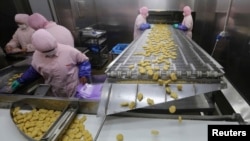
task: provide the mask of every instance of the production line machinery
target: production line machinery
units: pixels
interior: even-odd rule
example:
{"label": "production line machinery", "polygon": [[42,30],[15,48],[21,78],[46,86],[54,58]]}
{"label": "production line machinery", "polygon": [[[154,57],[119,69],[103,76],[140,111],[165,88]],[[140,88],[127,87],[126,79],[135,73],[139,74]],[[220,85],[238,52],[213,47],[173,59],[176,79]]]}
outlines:
{"label": "production line machinery", "polygon": [[[109,115],[154,105],[182,99],[199,95],[223,89],[227,87],[227,85],[223,79],[224,74],[223,67],[212,58],[198,45],[193,41],[185,36],[182,31],[173,28],[172,26],[164,24],[154,24],[151,29],[145,31],[139,39],[132,42],[114,61],[110,63],[106,70],[106,73],[108,77],[103,86],[102,95],[98,112],[99,115]],[[142,100],[138,100],[139,94],[144,96]],[[131,108],[130,104],[134,105]],[[124,104],[127,103],[128,107]]]}
{"label": "production line machinery", "polygon": [[[224,75],[223,68],[194,42],[185,36],[182,31],[176,30],[169,26],[165,25],[166,32],[170,32],[167,41],[161,41],[157,43],[151,43],[151,47],[155,48],[163,44],[171,44],[171,47],[173,47],[173,50],[177,50],[177,57],[173,59],[174,58],[164,58],[170,62],[171,62],[170,69],[166,71],[162,68],[163,64],[159,64],[160,68],[159,73],[163,78],[167,76],[172,72],[177,72],[178,77],[190,79],[195,78],[197,81],[197,78],[217,78]],[[153,61],[160,57],[161,53],[155,55],[155,54],[147,56],[140,55],[136,55],[136,53],[144,51],[144,46],[150,42],[148,38],[149,34],[154,31],[150,30],[146,30],[142,37],[136,41],[132,42],[129,46],[122,54],[122,55],[110,64],[105,72],[111,77],[118,78],[132,78],[134,79],[139,78],[140,74],[135,69],[131,70],[129,68],[130,65],[135,65],[135,67],[138,67],[137,63],[140,61],[149,60],[152,62],[151,65],[157,65]],[[151,34],[157,34],[156,32]]]}
{"label": "production line machinery", "polygon": [[[153,25],[151,30],[146,30],[140,38],[132,42],[107,68],[106,72],[107,76],[106,80],[98,82],[103,84],[101,100],[90,100],[71,98],[59,98],[35,95],[25,95],[4,93],[0,95],[0,103],[1,121],[0,136],[5,140],[17,140],[24,141],[28,139],[32,140],[29,135],[22,131],[19,124],[15,120],[17,119],[15,109],[20,106],[20,112],[34,112],[34,108],[39,109],[60,110],[62,114],[44,135],[42,140],[56,140],[64,136],[64,132],[70,125],[75,123],[75,118],[80,119],[86,116],[86,120],[83,124],[86,130],[84,133],[90,133],[92,141],[106,141],[115,140],[116,135],[120,133],[124,135],[125,140],[163,140],[167,139],[174,140],[196,140],[198,141],[207,139],[207,125],[212,124],[221,124],[234,125],[243,124],[250,121],[249,107],[240,96],[230,83],[225,79],[223,68],[194,42],[185,36],[182,32],[167,25]],[[220,90],[224,94],[226,98],[231,104],[235,111],[233,114],[204,115],[172,114],[167,113],[168,109],[170,105],[176,105],[177,113],[181,107],[179,104],[186,108],[191,105],[195,108],[199,108],[205,105],[209,105],[207,101],[200,101],[204,94]],[[22,72],[29,63],[25,61],[0,71],[4,77],[1,78],[3,86],[12,74]],[[149,113],[141,113],[139,109],[148,109]],[[159,136],[152,135],[152,131],[159,131]],[[165,113],[155,113],[162,108]],[[143,95],[142,100],[138,98],[141,93]],[[84,140],[87,140],[84,135]],[[135,104],[131,106],[131,103]]]}

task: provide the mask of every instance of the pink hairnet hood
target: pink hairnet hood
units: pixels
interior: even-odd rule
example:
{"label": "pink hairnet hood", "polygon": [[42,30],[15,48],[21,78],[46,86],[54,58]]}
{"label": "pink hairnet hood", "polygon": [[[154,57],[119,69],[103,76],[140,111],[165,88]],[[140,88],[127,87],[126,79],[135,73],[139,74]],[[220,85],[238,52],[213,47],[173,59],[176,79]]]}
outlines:
{"label": "pink hairnet hood", "polygon": [[33,13],[35,14],[30,15],[28,19],[28,25],[32,28],[36,30],[42,28],[44,28],[48,22],[48,20],[42,15],[38,13]]}
{"label": "pink hairnet hood", "polygon": [[191,15],[192,10],[191,9],[189,6],[185,6],[183,9],[183,13],[185,17],[186,16]]}
{"label": "pink hairnet hood", "polygon": [[28,24],[28,20],[29,16],[28,14],[16,14],[15,17],[15,22],[23,24],[27,24],[26,25]]}
{"label": "pink hairnet hood", "polygon": [[141,7],[139,11],[141,15],[146,16],[148,16],[148,11],[149,11],[147,7],[146,6],[142,6],[144,7]]}
{"label": "pink hairnet hood", "polygon": [[57,42],[55,38],[47,31],[44,29],[40,29],[36,31],[35,31],[32,36],[32,43],[36,50],[41,51],[39,52],[44,52],[52,50],[56,48],[57,46]]}

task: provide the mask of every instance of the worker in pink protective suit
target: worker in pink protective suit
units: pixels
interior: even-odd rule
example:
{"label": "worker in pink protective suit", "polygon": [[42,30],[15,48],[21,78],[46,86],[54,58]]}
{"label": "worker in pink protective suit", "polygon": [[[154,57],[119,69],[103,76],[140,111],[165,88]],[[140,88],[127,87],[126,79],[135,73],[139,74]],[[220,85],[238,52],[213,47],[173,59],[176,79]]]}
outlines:
{"label": "worker in pink protective suit", "polygon": [[149,14],[148,15],[148,11],[149,11],[147,7],[144,6],[139,9],[139,13],[137,17],[136,18],[134,26],[134,40],[140,37],[142,34],[146,29],[150,29],[151,27],[149,23],[148,24],[146,19]]}
{"label": "worker in pink protective suit", "polygon": [[183,9],[183,15],[184,17],[182,23],[178,24],[174,24],[174,26],[173,24],[174,28],[180,29],[180,30],[184,31],[187,36],[188,37],[192,38],[193,21],[193,19],[191,13],[192,11],[190,7],[189,6],[185,6]]}
{"label": "worker in pink protective suit", "polygon": [[28,18],[28,22],[29,26],[36,30],[40,29],[42,28],[46,30],[54,36],[59,43],[69,45],[73,47],[75,46],[74,43],[74,39],[72,34],[66,27],[59,25],[53,21],[49,21],[42,15],[38,13],[34,13]]}
{"label": "worker in pink protective suit", "polygon": [[12,83],[11,87],[13,91],[23,84],[26,84],[35,80],[41,76],[45,79],[45,84],[49,84],[51,87],[53,96],[62,97],[72,97],[76,92],[77,85],[81,83],[83,84],[87,83],[87,79],[91,74],[91,66],[88,57],[76,49],[67,45],[62,44],[58,43],[56,39],[47,31],[44,29],[39,29],[33,34],[32,39],[32,43],[36,49],[33,55],[31,65],[28,70],[24,72],[22,76]]}
{"label": "worker in pink protective suit", "polygon": [[28,52],[34,52],[35,49],[31,43],[31,37],[33,33],[35,30],[28,26],[28,23],[27,25],[29,15],[25,14],[16,14],[15,17],[15,21],[18,25],[18,27],[11,40],[7,43],[5,47],[6,53],[11,53]]}

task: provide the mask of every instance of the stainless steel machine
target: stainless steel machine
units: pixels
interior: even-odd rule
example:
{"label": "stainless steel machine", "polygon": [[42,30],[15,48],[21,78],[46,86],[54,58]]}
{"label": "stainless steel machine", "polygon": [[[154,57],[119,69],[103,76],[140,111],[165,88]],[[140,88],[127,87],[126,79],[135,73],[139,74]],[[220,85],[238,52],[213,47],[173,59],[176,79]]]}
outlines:
{"label": "stainless steel machine", "polygon": [[[220,90],[226,88],[226,84],[223,79],[224,73],[222,66],[221,66],[194,42],[185,36],[182,31],[175,29],[171,26],[166,24],[154,24],[150,30],[146,30],[140,38],[132,42],[108,67],[106,71],[108,78],[104,84],[102,97],[100,102],[99,115],[108,115],[131,110],[129,107],[124,107],[120,105],[121,103],[134,101],[135,105],[132,109],[142,108],[149,106],[148,99],[152,99],[155,103],[153,105],[182,99]],[[139,93],[143,94],[144,99],[141,101],[137,100]],[[151,75],[150,73],[151,68],[153,73]],[[176,79],[172,78],[175,74]],[[178,87],[182,87],[180,91]],[[140,71],[145,70],[145,73]]]}

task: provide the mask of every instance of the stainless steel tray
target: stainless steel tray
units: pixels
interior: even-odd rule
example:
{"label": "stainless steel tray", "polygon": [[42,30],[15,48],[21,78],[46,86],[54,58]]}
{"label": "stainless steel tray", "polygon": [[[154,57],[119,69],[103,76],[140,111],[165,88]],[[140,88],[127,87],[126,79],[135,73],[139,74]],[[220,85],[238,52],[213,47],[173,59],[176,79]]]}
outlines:
{"label": "stainless steel tray", "polygon": [[50,99],[46,99],[30,98],[26,98],[28,99],[23,99],[12,103],[10,110],[10,114],[12,118],[12,120],[21,134],[29,140],[33,141],[34,139],[29,136],[22,131],[16,124],[13,113],[15,109],[15,108],[20,107],[20,110],[28,111],[32,111],[34,109],[46,109],[50,110],[61,111],[61,115],[54,121],[47,131],[48,132],[45,132],[40,140],[46,141],[53,140],[57,140],[64,131],[64,129],[68,127],[68,126],[74,118],[79,108],[79,105],[77,101],[69,101]]}

